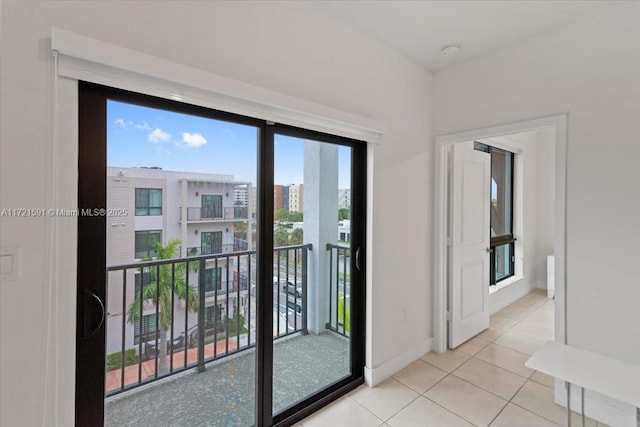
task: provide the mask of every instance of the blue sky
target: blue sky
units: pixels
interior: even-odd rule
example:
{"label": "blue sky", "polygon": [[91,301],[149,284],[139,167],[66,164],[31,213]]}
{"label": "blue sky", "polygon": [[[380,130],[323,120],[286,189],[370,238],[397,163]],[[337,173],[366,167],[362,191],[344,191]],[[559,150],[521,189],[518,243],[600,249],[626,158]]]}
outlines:
{"label": "blue sky", "polygon": [[[126,167],[156,166],[168,170],[229,174],[234,175],[234,180],[256,182],[257,156],[257,129],[253,127],[166,111],[108,100],[107,117],[108,153],[107,165]],[[284,136],[276,135],[274,183],[285,185],[303,183],[303,140]],[[350,149],[346,147],[339,147],[339,188],[350,188],[349,178],[350,172]]]}

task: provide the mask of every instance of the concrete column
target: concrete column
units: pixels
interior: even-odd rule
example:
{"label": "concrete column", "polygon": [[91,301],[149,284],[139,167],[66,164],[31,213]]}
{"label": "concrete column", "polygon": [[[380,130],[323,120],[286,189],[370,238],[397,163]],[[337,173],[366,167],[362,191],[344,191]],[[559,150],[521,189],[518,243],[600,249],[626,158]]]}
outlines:
{"label": "concrete column", "polygon": [[308,331],[316,333],[320,333],[326,329],[326,324],[329,320],[329,253],[326,249],[326,243],[337,243],[338,217],[338,145],[305,140],[304,159],[304,243],[312,243],[313,249],[308,256],[308,281],[307,285],[308,305]]}
{"label": "concrete column", "polygon": [[184,258],[187,254],[187,248],[188,244],[187,239],[187,187],[188,181],[185,179],[180,180],[181,190],[180,194],[181,194],[180,202],[181,204],[181,216],[180,214],[181,222],[181,251],[180,256]]}

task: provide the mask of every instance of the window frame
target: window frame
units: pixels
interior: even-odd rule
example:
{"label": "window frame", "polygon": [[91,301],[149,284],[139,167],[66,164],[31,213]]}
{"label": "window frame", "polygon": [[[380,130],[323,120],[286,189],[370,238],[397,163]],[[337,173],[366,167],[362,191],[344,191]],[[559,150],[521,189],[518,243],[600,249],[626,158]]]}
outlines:
{"label": "window frame", "polygon": [[[217,292],[220,293],[222,290],[222,267],[212,267],[210,268],[205,268],[204,273],[204,290],[206,294]],[[210,289],[207,288],[210,287]]]}
{"label": "window frame", "polygon": [[[134,259],[143,259],[149,257],[154,257],[156,254],[155,249],[152,249],[152,246],[156,243],[162,243],[162,230],[136,230],[134,240]],[[147,246],[146,255],[142,256],[138,256],[143,252],[138,249],[138,236],[143,234],[147,234]],[[152,244],[150,238],[152,234],[159,234],[158,241]]]}
{"label": "window frame", "polygon": [[[223,200],[223,196],[219,194],[201,194],[201,219],[224,219]],[[205,200],[211,200],[211,206],[205,206]],[[206,215],[205,210],[210,210]]]}
{"label": "window frame", "polygon": [[[513,232],[514,228],[514,208],[515,168],[516,158],[513,152],[488,145],[484,145],[486,146],[491,157],[491,176],[493,179],[493,165],[494,153],[503,156],[508,157],[510,164],[509,174],[507,178],[509,182],[509,227],[508,233],[493,237],[490,235],[490,286],[494,286],[502,281],[510,278],[515,275],[515,245],[516,239]],[[508,267],[508,273],[498,280],[496,277],[496,254],[499,247],[508,246],[510,257]],[[493,208],[490,211],[490,230],[493,216]]]}
{"label": "window frame", "polygon": [[[162,188],[153,188],[135,187],[135,216],[162,216],[163,213]],[[158,191],[160,194],[160,206],[151,206],[152,199],[151,194],[152,191]],[[146,201],[146,205],[139,205],[139,201]],[[155,209],[159,209],[159,213],[155,213]],[[144,194],[146,195],[139,197],[139,194]],[[152,209],[154,209],[154,213],[150,213]],[[147,213],[138,213],[140,212],[146,212]]]}
{"label": "window frame", "polygon": [[[156,313],[150,313],[152,314],[142,315],[142,322],[138,321],[134,322],[134,344],[140,344],[142,337],[144,342],[148,342],[156,339],[156,335],[158,331],[158,326]],[[151,331],[151,320],[153,316],[154,329]],[[142,323],[142,332],[141,334],[140,327]]]}
{"label": "window frame", "polygon": [[[200,251],[200,255],[221,254],[223,245],[223,231],[205,231],[200,233],[201,240]],[[205,235],[210,235],[211,237],[210,244],[209,242],[210,248],[209,252],[204,250],[205,246],[204,241]],[[214,241],[213,237],[217,235],[221,236],[220,237],[220,243],[218,248],[214,247]],[[216,253],[215,249],[219,249]]]}

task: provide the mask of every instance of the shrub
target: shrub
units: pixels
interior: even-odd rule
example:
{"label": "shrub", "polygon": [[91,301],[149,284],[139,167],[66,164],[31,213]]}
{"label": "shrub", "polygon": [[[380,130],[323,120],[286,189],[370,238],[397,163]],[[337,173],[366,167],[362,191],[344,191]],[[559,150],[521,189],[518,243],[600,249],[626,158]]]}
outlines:
{"label": "shrub", "polygon": [[[122,366],[122,352],[115,352],[117,353],[112,353],[106,356],[106,371],[112,371],[110,370],[120,369]],[[124,358],[125,366],[133,365],[138,363],[138,358],[135,352],[134,348],[125,350],[124,354]]]}
{"label": "shrub", "polygon": [[350,308],[345,306],[345,302],[341,294],[338,300],[338,317],[337,319],[339,323],[343,322],[344,318],[344,328],[345,332],[350,332]]}

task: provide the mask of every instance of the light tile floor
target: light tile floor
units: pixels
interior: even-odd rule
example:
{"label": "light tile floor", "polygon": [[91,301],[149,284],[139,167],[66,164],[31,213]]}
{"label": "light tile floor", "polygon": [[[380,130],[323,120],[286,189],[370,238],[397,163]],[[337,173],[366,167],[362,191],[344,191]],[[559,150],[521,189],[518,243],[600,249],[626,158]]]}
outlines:
{"label": "light tile floor", "polygon": [[[553,402],[553,378],[525,367],[524,362],[547,340],[553,339],[554,305],[541,291],[534,291],[493,315],[490,328],[457,348],[441,354],[429,353],[374,388],[362,386],[302,421],[298,426],[363,426],[419,427],[466,426],[518,427],[523,426],[538,427],[566,425],[566,410]],[[605,426],[587,418],[586,426],[596,427]],[[576,414],[572,419],[572,424],[581,425],[581,418]]]}

